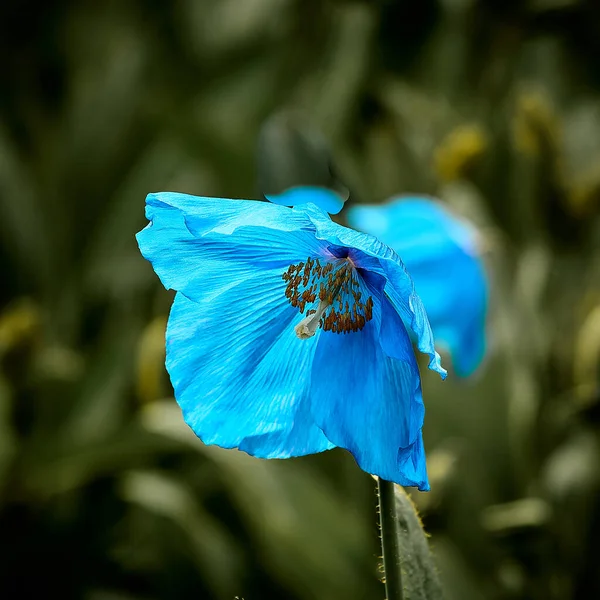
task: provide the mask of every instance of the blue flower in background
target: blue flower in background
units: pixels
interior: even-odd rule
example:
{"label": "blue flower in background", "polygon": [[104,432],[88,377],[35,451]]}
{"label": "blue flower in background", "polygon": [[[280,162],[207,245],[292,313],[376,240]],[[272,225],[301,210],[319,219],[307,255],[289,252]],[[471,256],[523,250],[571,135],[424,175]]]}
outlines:
{"label": "blue flower in background", "polygon": [[456,373],[461,376],[468,376],[478,367],[484,355],[486,346],[485,327],[488,298],[488,287],[483,264],[478,250],[478,233],[472,225],[452,214],[440,203],[425,197],[400,197],[381,205],[365,205],[355,206],[347,210],[348,222],[354,227],[376,236],[395,250],[401,257],[415,283],[415,288],[425,306],[436,340],[450,351]]}
{"label": "blue flower in background", "polygon": [[323,210],[330,214],[337,214],[343,207],[348,195],[342,196],[334,191],[325,187],[317,187],[295,186],[288,189],[281,193],[275,194],[265,194],[265,196],[270,202],[287,206],[297,206],[308,203],[312,203],[317,205]]}
{"label": "blue flower in background", "polygon": [[[146,216],[151,223],[136,236],[143,256],[150,261],[165,287],[177,291],[167,327],[167,368],[186,422],[205,443],[240,449],[261,458],[285,458],[319,452],[338,446],[349,450],[363,470],[398,483],[428,489],[422,434],[424,411],[418,367],[407,327],[420,350],[430,355],[429,367],[445,375],[433,346],[433,338],[425,310],[402,263],[396,253],[375,238],[335,224],[319,206],[309,202],[293,208],[259,201],[206,198],[174,193],[156,193],[146,198]],[[309,188],[304,193],[319,204],[322,190],[312,196]]]}

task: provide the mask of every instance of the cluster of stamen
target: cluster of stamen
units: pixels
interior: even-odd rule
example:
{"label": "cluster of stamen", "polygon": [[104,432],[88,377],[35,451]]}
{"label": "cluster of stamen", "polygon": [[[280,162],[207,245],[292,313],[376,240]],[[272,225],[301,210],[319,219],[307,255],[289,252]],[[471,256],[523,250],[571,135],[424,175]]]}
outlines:
{"label": "cluster of stamen", "polygon": [[318,326],[334,333],[346,333],[360,331],[372,317],[373,301],[371,295],[363,302],[360,284],[354,266],[349,259],[344,258],[322,264],[319,260],[308,257],[306,261],[291,265],[282,275],[283,280],[287,283],[285,295],[289,302],[303,314],[307,306],[319,301],[317,307],[307,310],[306,317],[296,329],[298,336],[304,338],[312,336]]}

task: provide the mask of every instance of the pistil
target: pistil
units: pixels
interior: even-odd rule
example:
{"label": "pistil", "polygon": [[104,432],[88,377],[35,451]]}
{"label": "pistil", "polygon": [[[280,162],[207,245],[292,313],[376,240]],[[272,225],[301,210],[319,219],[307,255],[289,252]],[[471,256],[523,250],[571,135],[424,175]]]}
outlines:
{"label": "pistil", "polygon": [[316,331],[319,326],[321,318],[329,306],[332,306],[326,301],[320,300],[316,310],[312,310],[308,311],[307,316],[302,319],[294,328],[298,338],[303,339],[308,339],[315,335]]}

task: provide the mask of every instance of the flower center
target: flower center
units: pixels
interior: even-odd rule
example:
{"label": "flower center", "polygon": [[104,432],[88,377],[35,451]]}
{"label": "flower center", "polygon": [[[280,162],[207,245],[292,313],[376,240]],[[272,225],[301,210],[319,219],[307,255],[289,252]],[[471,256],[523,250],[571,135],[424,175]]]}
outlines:
{"label": "flower center", "polygon": [[287,283],[285,295],[289,302],[303,314],[307,305],[314,305],[318,298],[317,306],[308,310],[305,317],[295,328],[297,336],[302,339],[307,339],[313,336],[319,326],[334,333],[346,333],[360,331],[372,317],[373,300],[369,295],[363,303],[363,287],[351,259],[344,258],[322,265],[318,259],[314,260],[309,257],[306,261],[291,265],[282,275],[283,280]]}

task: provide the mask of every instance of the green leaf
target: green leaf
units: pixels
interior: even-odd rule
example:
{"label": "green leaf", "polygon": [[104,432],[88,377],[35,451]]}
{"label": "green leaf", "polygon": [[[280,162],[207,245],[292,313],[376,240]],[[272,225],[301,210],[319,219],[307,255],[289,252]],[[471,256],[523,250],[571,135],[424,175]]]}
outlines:
{"label": "green leaf", "polygon": [[438,574],[421,521],[410,498],[401,486],[395,486],[396,490],[395,497],[396,510],[398,518],[398,530],[402,567],[402,578],[406,600],[435,600],[444,598]]}

